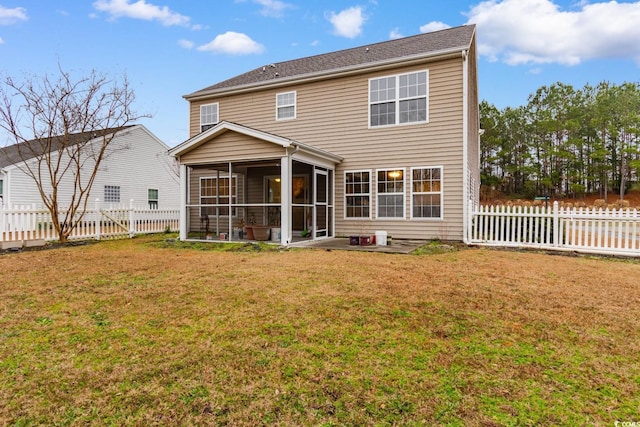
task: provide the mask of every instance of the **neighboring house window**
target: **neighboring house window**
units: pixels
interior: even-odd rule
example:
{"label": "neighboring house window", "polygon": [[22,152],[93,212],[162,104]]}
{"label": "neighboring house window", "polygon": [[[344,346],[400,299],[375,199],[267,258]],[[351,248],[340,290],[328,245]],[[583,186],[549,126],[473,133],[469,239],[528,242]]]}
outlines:
{"label": "neighboring house window", "polygon": [[214,126],[218,123],[219,119],[219,103],[214,103],[200,106],[200,131],[203,132],[208,129]]}
{"label": "neighboring house window", "polygon": [[363,218],[370,219],[371,182],[371,171],[347,171],[345,174],[345,218]]}
{"label": "neighboring house window", "polygon": [[404,169],[391,169],[387,170],[377,170],[377,218],[404,218],[405,214],[404,203],[405,196],[404,185]]}
{"label": "neighboring house window", "polygon": [[4,180],[0,179],[0,204],[2,204],[3,200],[3,181]]}
{"label": "neighboring house window", "polygon": [[119,203],[120,201],[120,186],[116,186],[106,185],[104,187],[104,202]]}
{"label": "neighboring house window", "polygon": [[149,208],[152,209],[157,209],[158,207],[158,189],[148,189],[148,200]]}
{"label": "neighboring house window", "polygon": [[293,92],[280,93],[276,95],[276,102],[277,106],[276,111],[277,111],[276,118],[278,120],[292,119],[296,118],[296,91],[291,91]]}
{"label": "neighboring house window", "polygon": [[411,175],[412,218],[442,218],[442,167],[424,167],[422,168],[412,168]]}
{"label": "neighboring house window", "polygon": [[[237,178],[233,176],[230,183],[229,177],[205,177],[200,179],[200,205],[228,205],[230,201],[233,204],[237,203]],[[201,207],[201,216],[214,215],[218,214],[225,216],[229,216],[229,210],[227,206],[215,207],[205,207]]]}
{"label": "neighboring house window", "polygon": [[369,80],[369,101],[370,127],[395,125],[409,123],[418,123],[427,121],[428,74],[427,70],[418,72],[378,78]]}

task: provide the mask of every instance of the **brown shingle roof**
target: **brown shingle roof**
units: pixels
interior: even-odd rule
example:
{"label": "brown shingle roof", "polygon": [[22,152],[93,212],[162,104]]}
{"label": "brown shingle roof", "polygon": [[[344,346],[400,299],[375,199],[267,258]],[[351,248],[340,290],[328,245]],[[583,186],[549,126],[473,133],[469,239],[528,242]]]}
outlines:
{"label": "brown shingle roof", "polygon": [[[0,147],[0,168],[8,166],[34,158],[44,153],[48,146],[46,139],[35,139],[4,147]],[[68,140],[63,146],[70,146],[86,142],[97,137],[111,134],[133,126],[133,125],[115,128],[110,128],[88,132],[77,133],[68,135]],[[50,151],[54,152],[63,147],[62,136],[57,136],[52,138]]]}
{"label": "brown shingle roof", "polygon": [[475,30],[475,24],[457,27],[368,45],[299,59],[266,65],[184,96],[188,99],[212,93],[244,87],[259,85],[279,79],[293,79],[314,74],[333,72],[360,66],[370,65],[417,56],[433,54],[441,52],[469,49]]}

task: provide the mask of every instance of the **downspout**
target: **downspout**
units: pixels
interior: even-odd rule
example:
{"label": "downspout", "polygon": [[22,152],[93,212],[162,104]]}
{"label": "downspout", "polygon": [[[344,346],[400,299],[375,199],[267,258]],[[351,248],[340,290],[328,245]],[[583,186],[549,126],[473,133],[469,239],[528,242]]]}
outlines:
{"label": "downspout", "polygon": [[468,221],[470,213],[468,204],[469,194],[469,176],[468,153],[468,135],[469,131],[468,114],[468,93],[469,89],[468,74],[468,50],[462,50],[463,70],[463,136],[462,140],[463,146],[463,175],[462,179],[463,185],[463,239],[464,244],[469,244],[468,231]]}

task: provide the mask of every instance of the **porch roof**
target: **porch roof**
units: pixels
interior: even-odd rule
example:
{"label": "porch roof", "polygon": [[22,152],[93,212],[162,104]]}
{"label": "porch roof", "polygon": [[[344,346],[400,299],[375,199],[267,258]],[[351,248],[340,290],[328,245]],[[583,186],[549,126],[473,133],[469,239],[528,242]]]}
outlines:
{"label": "porch roof", "polygon": [[302,154],[308,154],[317,157],[335,164],[342,162],[343,158],[332,153],[298,141],[228,121],[222,121],[214,126],[200,133],[169,150],[169,154],[175,157],[179,157],[207,142],[228,131],[232,131],[278,145],[285,149],[290,147]]}

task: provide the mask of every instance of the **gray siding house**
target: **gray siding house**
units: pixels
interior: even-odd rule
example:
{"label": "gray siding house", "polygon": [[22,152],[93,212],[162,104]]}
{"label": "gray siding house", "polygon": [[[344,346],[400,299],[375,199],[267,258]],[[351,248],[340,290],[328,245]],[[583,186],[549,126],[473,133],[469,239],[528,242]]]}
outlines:
{"label": "gray siding house", "polygon": [[[142,125],[135,125],[124,128],[104,130],[106,134],[117,132],[108,152],[102,161],[89,195],[90,207],[93,208],[93,201],[99,199],[104,206],[124,204],[128,206],[131,200],[139,207],[165,209],[178,207],[179,193],[179,183],[178,168],[173,157],[168,155],[168,146]],[[3,206],[7,207],[36,205],[40,209],[43,204],[38,189],[32,178],[24,172],[23,162],[35,162],[35,158],[27,159],[29,150],[22,150],[22,156],[18,155],[21,148],[15,145],[0,148],[0,195]],[[64,179],[58,187],[60,207],[64,207],[72,197],[74,184]],[[95,135],[75,134],[70,136],[84,142]],[[45,189],[49,184],[46,177],[47,172],[43,169]],[[69,160],[63,158],[62,165]],[[100,144],[98,135],[95,143]],[[88,150],[93,141],[87,145]]]}
{"label": "gray siding house", "polygon": [[463,240],[470,202],[479,202],[479,116],[475,25],[469,25],[263,66],[184,96],[190,107],[190,138],[169,151],[179,160],[181,183],[181,239],[199,238],[210,233],[231,240],[248,237],[240,231],[243,225],[271,227],[274,239],[285,245],[301,239],[317,239],[373,233],[380,229],[396,238]]}

